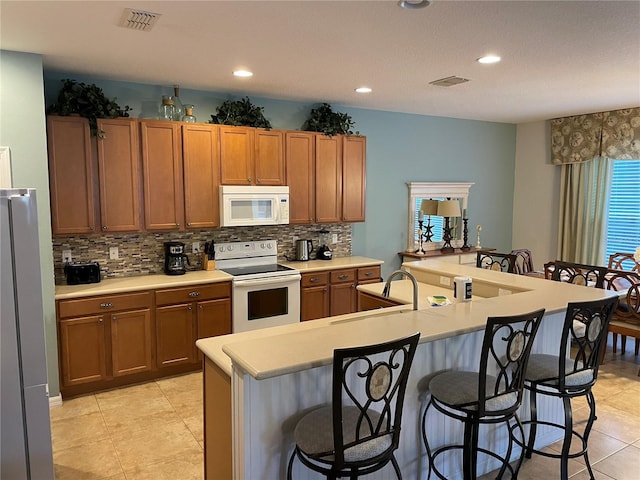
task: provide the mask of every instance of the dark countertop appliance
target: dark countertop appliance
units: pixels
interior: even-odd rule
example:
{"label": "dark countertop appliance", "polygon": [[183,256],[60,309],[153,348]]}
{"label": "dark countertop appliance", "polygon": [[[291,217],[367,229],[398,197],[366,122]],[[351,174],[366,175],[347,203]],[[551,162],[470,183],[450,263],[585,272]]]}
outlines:
{"label": "dark countertop appliance", "polygon": [[98,262],[89,262],[87,263],[69,263],[64,266],[64,272],[67,284],[68,285],[99,283],[101,281],[100,272],[100,268]]}
{"label": "dark countertop appliance", "polygon": [[185,244],[181,242],[165,242],[164,245],[165,254],[164,273],[168,275],[181,275],[186,273],[186,264],[190,264],[188,258],[185,254]]}
{"label": "dark countertop appliance", "polygon": [[311,253],[313,250],[313,245],[312,240],[300,239],[295,241],[295,261],[308,261]]}

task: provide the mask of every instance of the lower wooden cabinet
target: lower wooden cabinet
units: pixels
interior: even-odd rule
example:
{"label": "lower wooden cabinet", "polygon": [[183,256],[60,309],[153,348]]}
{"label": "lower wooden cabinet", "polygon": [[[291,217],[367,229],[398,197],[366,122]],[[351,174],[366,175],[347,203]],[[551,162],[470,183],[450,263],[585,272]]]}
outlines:
{"label": "lower wooden cabinet", "polygon": [[159,369],[170,366],[197,362],[200,363],[202,358],[197,352],[195,341],[200,338],[231,333],[231,289],[230,282],[223,283],[198,285],[160,290],[156,291],[156,319],[157,365]]}
{"label": "lower wooden cabinet", "polygon": [[357,297],[358,311],[364,311],[383,308],[396,306],[401,305],[401,303],[391,300],[359,291]]}
{"label": "lower wooden cabinet", "polygon": [[86,384],[107,382],[115,378],[145,372],[150,372],[153,368],[153,344],[151,308],[152,304],[152,292],[140,293],[104,296],[62,301],[58,302],[59,345],[61,388],[64,395],[66,388]]}
{"label": "lower wooden cabinet", "polygon": [[301,285],[301,320],[303,321],[357,312],[357,292],[356,288],[359,284],[380,282],[381,268],[378,264],[364,267],[329,270],[302,274]]}
{"label": "lower wooden cabinet", "polygon": [[65,398],[197,369],[201,367],[202,358],[195,345],[196,339],[231,333],[231,282],[217,283],[149,291],[90,297],[57,301],[58,343],[61,392]]}

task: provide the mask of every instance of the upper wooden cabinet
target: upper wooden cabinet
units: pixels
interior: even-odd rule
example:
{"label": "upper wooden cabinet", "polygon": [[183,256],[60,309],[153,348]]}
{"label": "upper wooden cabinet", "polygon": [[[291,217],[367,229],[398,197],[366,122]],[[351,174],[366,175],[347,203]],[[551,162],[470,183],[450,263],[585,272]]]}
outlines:
{"label": "upper wooden cabinet", "polygon": [[257,129],[254,131],[255,137],[255,152],[254,159],[255,185],[271,186],[286,185],[285,174],[284,137],[284,132],[276,130],[269,130]]}
{"label": "upper wooden cabinet", "polygon": [[184,220],[184,203],[182,161],[180,138],[180,124],[176,122],[144,120],[140,122],[141,132],[143,171],[145,226],[147,230],[179,230],[183,228]]}
{"label": "upper wooden cabinet", "polygon": [[341,221],[342,176],[342,136],[329,136],[318,134],[315,138],[315,148],[316,152],[315,165],[315,223],[335,223]]}
{"label": "upper wooden cabinet", "polygon": [[290,193],[290,224],[309,224],[314,222],[315,216],[315,174],[314,170],[315,158],[315,134],[304,132],[285,132],[286,182],[289,187]]}
{"label": "upper wooden cabinet", "polygon": [[47,121],[47,128],[51,207],[52,231],[53,235],[83,234],[94,233],[99,228],[96,214],[93,155],[88,120],[81,117],[70,117],[48,116]]}
{"label": "upper wooden cabinet", "polygon": [[183,162],[184,172],[184,187],[185,219],[187,228],[210,228],[219,227],[219,201],[220,167],[218,127],[213,125],[195,124],[182,125]]}
{"label": "upper wooden cabinet", "polygon": [[365,202],[366,180],[365,164],[366,162],[366,141],[365,137],[355,136],[345,136],[342,140],[343,151],[342,160],[342,220],[346,222],[361,222],[365,221]]}
{"label": "upper wooden cabinet", "polygon": [[107,232],[139,231],[141,227],[140,214],[140,154],[138,124],[134,119],[98,119],[98,130],[102,130],[105,134],[97,139],[97,151],[99,179],[100,205],[102,231]]}
{"label": "upper wooden cabinet", "polygon": [[285,185],[285,169],[283,141],[284,136],[282,131],[257,129],[249,127],[220,126],[220,160],[221,184],[226,185]]}

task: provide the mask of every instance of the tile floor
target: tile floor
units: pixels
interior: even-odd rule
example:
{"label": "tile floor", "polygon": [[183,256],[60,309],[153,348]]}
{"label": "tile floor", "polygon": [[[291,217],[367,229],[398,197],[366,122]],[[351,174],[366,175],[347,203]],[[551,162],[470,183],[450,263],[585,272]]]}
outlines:
{"label": "tile floor", "polygon": [[[190,480],[203,478],[203,446],[202,381],[201,372],[180,376],[65,401],[62,406],[51,408],[51,419],[56,480]],[[596,479],[640,480],[640,379],[637,375],[640,364],[640,357],[635,357],[627,351],[627,355],[613,354],[609,345],[605,363],[601,368],[599,379],[594,389],[598,415],[590,439],[589,454]],[[519,476],[521,480],[545,479],[552,480],[560,477],[558,460],[535,456],[524,463]],[[571,479],[580,480],[589,478],[583,461],[570,460]],[[583,401],[574,407],[575,417],[583,421],[588,409]],[[558,451],[558,445],[554,444],[548,448]]]}

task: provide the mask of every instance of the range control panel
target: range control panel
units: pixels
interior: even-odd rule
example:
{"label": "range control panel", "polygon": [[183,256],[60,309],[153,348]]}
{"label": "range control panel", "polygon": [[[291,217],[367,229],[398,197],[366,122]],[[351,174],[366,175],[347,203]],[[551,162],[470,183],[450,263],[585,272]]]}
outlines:
{"label": "range control panel", "polygon": [[247,258],[270,256],[277,256],[277,240],[264,240],[262,241],[238,242],[220,243],[215,246],[216,256],[215,254],[216,260],[221,260]]}

